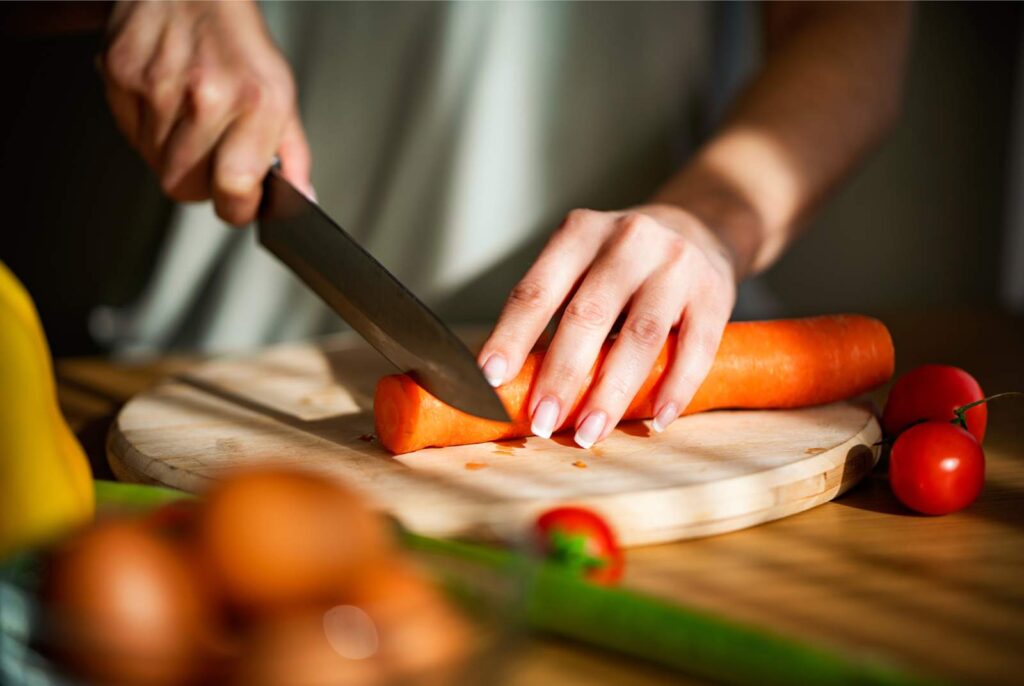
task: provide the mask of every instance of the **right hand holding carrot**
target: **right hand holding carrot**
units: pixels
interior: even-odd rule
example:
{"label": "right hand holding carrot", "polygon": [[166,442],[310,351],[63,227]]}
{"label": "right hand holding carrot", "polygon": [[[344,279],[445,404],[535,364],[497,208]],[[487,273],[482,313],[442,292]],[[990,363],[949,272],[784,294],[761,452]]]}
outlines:
{"label": "right hand holding carrot", "polygon": [[688,405],[711,366],[736,296],[736,269],[731,251],[709,227],[687,211],[670,205],[653,205],[622,212],[572,211],[509,297],[496,327],[478,356],[485,375],[496,386],[515,378],[544,329],[564,304],[565,309],[527,405],[534,435],[548,437],[565,422],[618,316],[625,311],[623,327],[598,372],[576,422],[575,442],[586,449],[610,434],[643,384],[674,326],[679,328],[678,347],[654,403],[654,429],[663,431]]}

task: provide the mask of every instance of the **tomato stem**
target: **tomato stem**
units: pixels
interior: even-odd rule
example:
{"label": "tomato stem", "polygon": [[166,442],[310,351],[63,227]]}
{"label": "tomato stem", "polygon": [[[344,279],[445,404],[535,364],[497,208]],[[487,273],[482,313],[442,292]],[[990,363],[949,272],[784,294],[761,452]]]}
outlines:
{"label": "tomato stem", "polygon": [[[954,409],[954,418],[950,420],[951,423],[967,431],[966,413],[971,409],[977,406],[999,398],[1010,396],[1024,396],[1024,392],[1016,391],[1006,391],[989,396],[976,401],[971,402]],[[888,446],[894,443],[898,435],[896,436],[884,437],[872,445],[874,446]],[[899,431],[899,433],[928,420],[923,418],[914,421]]]}
{"label": "tomato stem", "polygon": [[549,557],[557,563],[569,569],[585,574],[591,571],[605,566],[605,561],[590,554],[587,550],[587,540],[584,535],[573,532],[566,532],[557,528],[550,533],[550,540]]}
{"label": "tomato stem", "polygon": [[988,403],[992,400],[1009,396],[1024,396],[1024,392],[1016,391],[1009,391],[998,393],[964,405],[954,409],[955,418],[951,422],[967,431],[966,413],[971,409],[982,404]]}

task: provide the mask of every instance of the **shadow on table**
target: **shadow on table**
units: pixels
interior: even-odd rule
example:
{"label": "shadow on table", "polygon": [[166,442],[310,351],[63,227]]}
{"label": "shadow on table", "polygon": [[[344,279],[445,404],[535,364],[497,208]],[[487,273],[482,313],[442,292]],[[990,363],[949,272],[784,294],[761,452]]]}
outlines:
{"label": "shadow on table", "polygon": [[[881,463],[860,484],[833,501],[838,505],[883,514],[914,518],[928,518],[931,516],[917,513],[910,510],[897,500],[891,489],[887,473],[887,464]],[[1006,507],[1007,503],[1024,503],[1024,490],[1012,487],[990,478],[986,482],[981,493],[976,501],[962,512],[966,515],[988,520],[1024,531],[1024,508],[1016,507]]]}

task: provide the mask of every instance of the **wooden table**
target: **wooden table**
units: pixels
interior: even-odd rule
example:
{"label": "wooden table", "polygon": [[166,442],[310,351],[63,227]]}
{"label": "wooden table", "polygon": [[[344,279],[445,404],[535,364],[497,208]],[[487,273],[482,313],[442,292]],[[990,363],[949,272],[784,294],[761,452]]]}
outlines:
{"label": "wooden table", "polygon": [[[837,501],[795,516],[747,530],[711,538],[631,550],[626,585],[845,651],[874,653],[934,675],[972,683],[1004,683],[1024,680],[1024,401],[1011,399],[992,404],[985,448],[987,463],[986,488],[977,502],[963,512],[939,518],[916,516],[903,509],[890,493],[883,469]],[[925,362],[953,363],[974,373],[987,393],[1024,388],[1024,320],[992,312],[897,313],[883,318],[889,324],[896,342],[898,373]],[[106,430],[120,405],[135,393],[195,361],[188,358],[171,357],[139,363],[117,363],[96,359],[68,359],[57,363],[59,397],[66,416],[89,453],[97,476],[111,478],[103,456]],[[528,644],[509,679],[512,684],[561,683],[659,684],[681,682],[677,673],[557,640],[537,639]]]}

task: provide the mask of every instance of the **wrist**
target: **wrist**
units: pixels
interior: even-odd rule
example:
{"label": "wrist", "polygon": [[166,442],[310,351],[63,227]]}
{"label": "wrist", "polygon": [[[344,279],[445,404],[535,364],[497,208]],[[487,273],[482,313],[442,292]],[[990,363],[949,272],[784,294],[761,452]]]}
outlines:
{"label": "wrist", "polygon": [[[727,246],[733,257],[738,281],[767,268],[781,250],[780,239],[785,239],[784,222],[766,209],[766,200],[750,190],[750,185],[745,178],[738,178],[732,167],[723,163],[722,158],[733,162],[750,156],[749,150],[741,148],[726,135],[706,146],[691,162],[665,184],[652,198],[652,204],[673,206],[688,212],[699,220]],[[770,184],[761,183],[761,187],[772,189]],[[749,166],[758,166],[755,159]]]}
{"label": "wrist", "polygon": [[649,215],[664,225],[686,236],[697,243],[710,255],[715,256],[723,269],[728,272],[732,281],[737,284],[748,274],[749,259],[745,255],[742,244],[735,241],[731,230],[727,228],[724,221],[716,222],[689,207],[669,202],[653,202],[630,209]]}

